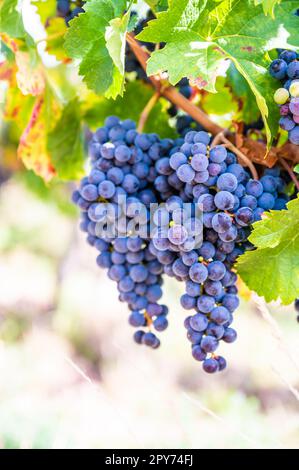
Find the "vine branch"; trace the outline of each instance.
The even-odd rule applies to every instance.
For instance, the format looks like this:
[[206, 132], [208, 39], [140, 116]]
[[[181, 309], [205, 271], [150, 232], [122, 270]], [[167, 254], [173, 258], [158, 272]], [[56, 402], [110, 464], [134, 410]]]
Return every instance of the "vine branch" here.
[[279, 161], [280, 163], [288, 173], [290, 177], [294, 183], [297, 190], [298, 192], [299, 190], [299, 182], [294, 173], [289, 165], [283, 158], [279, 158]]
[[[248, 160], [269, 167], [273, 167], [278, 160], [285, 159], [299, 164], [299, 147], [289, 142], [278, 148], [272, 147], [268, 152], [265, 143], [254, 140], [248, 137], [241, 136], [237, 134], [230, 133], [227, 137], [228, 142], [241, 152]], [[214, 135], [224, 132], [223, 128], [211, 120], [204, 112], [178, 92], [175, 87], [171, 86], [166, 80], [162, 79], [158, 76], [150, 76], [148, 78], [157, 91], [175, 105], [187, 113], [197, 122]], [[128, 33], [126, 38], [129, 45], [144, 71], [146, 71], [146, 63], [150, 56], [138, 42], [132, 33]]]
[[238, 156], [242, 163], [249, 168], [254, 179], [259, 179], [257, 171], [254, 165], [250, 159], [244, 154], [234, 145], [228, 140], [225, 136], [226, 131], [222, 131], [216, 135], [211, 144], [211, 148], [218, 144], [218, 142], [222, 142], [225, 146], [226, 147]]
[[160, 96], [160, 92], [156, 91], [152, 96], [144, 108], [140, 116], [140, 117], [137, 129], [138, 132], [142, 133], [147, 120], [150, 113], [152, 109], [158, 100]]

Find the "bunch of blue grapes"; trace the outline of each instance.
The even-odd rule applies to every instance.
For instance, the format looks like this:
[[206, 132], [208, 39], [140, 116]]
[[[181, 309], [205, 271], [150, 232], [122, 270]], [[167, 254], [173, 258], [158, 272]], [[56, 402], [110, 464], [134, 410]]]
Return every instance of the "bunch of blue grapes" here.
[[280, 127], [288, 132], [289, 141], [295, 145], [299, 145], [299, 59], [299, 54], [294, 51], [288, 50], [282, 50], [279, 55], [279, 58], [272, 61], [269, 69], [272, 76], [281, 81], [281, 87], [276, 90], [274, 97], [275, 102], [279, 105], [281, 118], [280, 118], [279, 123]]
[[[153, 241], [155, 252], [151, 249], [164, 266], [164, 272], [180, 281], [185, 281], [186, 290], [181, 299], [182, 306], [187, 310], [193, 310], [195, 314], [187, 316], [185, 323], [188, 338], [191, 343], [193, 357], [203, 363], [203, 369], [210, 374], [226, 368], [226, 360], [216, 353], [221, 340], [227, 343], [235, 341], [238, 333], [231, 327], [234, 312], [239, 304], [236, 285], [237, 277], [233, 269], [238, 256], [254, 247], [248, 241], [252, 223], [261, 219], [264, 210], [284, 208], [288, 199], [284, 192], [285, 184], [279, 168], [267, 169], [260, 180], [253, 180], [245, 169], [237, 163], [236, 156], [220, 144], [210, 149], [210, 135], [205, 132], [190, 131], [186, 135], [183, 143], [179, 149], [172, 149], [168, 158], [164, 158], [158, 162], [158, 171], [165, 177], [163, 191], [171, 193], [170, 186], [176, 192], [166, 202], [166, 207], [176, 205], [176, 216], [172, 215], [168, 232], [163, 231], [160, 238]], [[180, 204], [189, 202], [196, 207], [199, 203], [203, 212], [202, 220], [203, 226], [201, 243], [194, 243], [194, 236], [191, 240], [185, 225], [180, 222]], [[195, 232], [201, 229], [195, 227]]]
[[[155, 134], [138, 134], [135, 123], [128, 119], [121, 122], [116, 116], [111, 116], [106, 119], [104, 126], [96, 131], [90, 143], [91, 170], [88, 176], [82, 179], [79, 189], [74, 192], [73, 200], [81, 210], [81, 229], [87, 233], [87, 241], [99, 251], [97, 263], [101, 268], [105, 268], [110, 279], [116, 282], [119, 293], [119, 300], [127, 303], [130, 310], [129, 323], [137, 329], [134, 338], [137, 343], [157, 348], [161, 343], [153, 331], [164, 331], [168, 325], [167, 315], [168, 311], [167, 307], [159, 303], [162, 293], [162, 280], [163, 266], [150, 250], [151, 241], [146, 228], [150, 221], [149, 212], [150, 205], [159, 201], [158, 193], [153, 186], [159, 176], [155, 167], [174, 146], [174, 142], [169, 139], [161, 139]], [[117, 232], [110, 233], [109, 229], [116, 220]], [[135, 231], [138, 225], [144, 228], [142, 233]]]
[[[108, 277], [117, 283], [120, 301], [127, 303], [130, 311], [129, 324], [136, 328], [134, 338], [137, 343], [156, 348], [161, 344], [156, 333], [165, 330], [168, 325], [168, 308], [160, 302], [162, 296], [163, 274], [167, 275], [185, 283], [185, 292], [181, 298], [181, 305], [190, 313], [184, 322], [194, 358], [202, 363], [204, 371], [212, 373], [226, 369], [226, 360], [216, 352], [221, 341], [232, 343], [238, 335], [232, 325], [234, 312], [239, 304], [234, 267], [237, 258], [246, 251], [254, 248], [248, 240], [252, 223], [261, 219], [265, 210], [284, 208], [288, 199], [284, 192], [286, 183], [279, 168], [267, 169], [259, 180], [252, 180], [247, 170], [238, 164], [236, 156], [220, 144], [211, 148], [210, 135], [203, 131], [189, 131], [182, 140], [160, 139], [158, 135], [138, 133], [134, 122], [129, 119], [122, 121], [113, 115], [106, 119], [104, 127], [98, 129], [91, 139], [89, 149], [91, 165], [90, 174], [82, 179], [79, 189], [74, 192], [73, 200], [81, 210], [81, 229], [87, 233], [87, 242], [98, 250], [97, 265], [107, 270]], [[110, 231], [117, 220], [117, 231]]]
[[65, 19], [66, 24], [68, 25], [70, 21], [81, 13], [84, 13], [84, 9], [83, 6], [85, 2], [80, 0], [57, 0], [57, 15]]

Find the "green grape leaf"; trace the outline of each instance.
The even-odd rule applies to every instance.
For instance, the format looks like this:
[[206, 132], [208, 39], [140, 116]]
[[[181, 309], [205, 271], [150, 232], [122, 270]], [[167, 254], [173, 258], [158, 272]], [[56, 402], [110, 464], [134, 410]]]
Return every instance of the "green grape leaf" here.
[[288, 202], [286, 210], [276, 211], [272, 211], [266, 215], [265, 219], [255, 223], [253, 226], [253, 232], [248, 239], [257, 247], [256, 250], [247, 252], [238, 259], [237, 266], [238, 273], [249, 288], [265, 298], [267, 302], [274, 300], [280, 299], [283, 304], [289, 304], [295, 299], [299, 297], [299, 212], [299, 198]]
[[18, 0], [4, 0], [0, 8], [0, 32], [6, 33], [9, 36], [13, 38], [23, 38], [27, 35], [24, 27], [22, 16], [18, 8]]
[[274, 14], [275, 6], [281, 2], [281, 0], [255, 0], [255, 5], [259, 5], [262, 4], [263, 10], [266, 15], [270, 14], [273, 18], [274, 16]]
[[125, 36], [128, 25], [129, 17], [129, 11], [121, 18], [116, 17], [121, 14], [125, 6], [125, 2], [120, 0], [116, 1], [108, 0], [90, 0], [84, 5], [85, 13], [80, 14], [69, 23], [70, 26], [65, 36], [65, 41], [64, 46], [67, 53], [71, 58], [80, 60], [79, 72], [88, 87], [99, 94], [104, 94], [108, 97], [115, 98], [118, 94], [122, 95], [124, 88], [124, 66], [125, 44]]
[[[103, 97], [98, 97], [92, 94], [85, 100], [84, 120], [93, 131], [102, 125], [106, 117], [111, 114], [119, 116], [122, 119], [132, 118], [137, 124], [142, 111], [153, 94], [153, 91], [151, 86], [139, 81], [127, 82], [126, 91], [123, 97], [118, 96], [114, 102]], [[167, 111], [169, 104], [165, 99], [160, 98], [151, 111], [148, 117], [144, 130], [146, 132], [159, 132], [160, 137], [177, 137], [174, 129], [169, 126], [169, 117]]]
[[106, 46], [115, 66], [113, 76], [113, 81], [111, 86], [107, 93], [107, 97], [111, 97], [115, 99], [118, 94], [123, 95], [125, 80], [125, 59], [126, 37], [126, 32], [128, 27], [130, 16], [130, 12], [128, 12], [121, 18], [116, 18], [110, 21], [105, 33]]
[[236, 113], [238, 109], [237, 101], [234, 98], [229, 87], [226, 84], [225, 77], [219, 77], [216, 83], [216, 87], [217, 93], [213, 94], [209, 93], [204, 94], [200, 102], [203, 109], [207, 114], [211, 114], [222, 115], [230, 113]]
[[274, 19], [264, 14], [262, 5], [255, 6], [248, 0], [223, 0], [216, 3], [212, 0], [197, 1], [183, 0], [179, 2], [171, 0], [167, 12], [157, 13], [157, 19], [150, 21], [147, 27], [137, 36], [141, 41], [160, 42], [166, 42], [165, 47], [153, 53], [148, 61], [147, 71], [149, 75], [157, 74], [164, 71], [168, 71], [170, 83], [176, 84], [182, 77], [186, 76], [194, 81], [199, 87], [215, 93], [215, 83], [217, 76], [223, 73], [223, 62], [229, 58], [234, 64], [237, 70], [245, 79], [254, 95], [264, 121], [269, 146], [272, 138], [277, 133], [278, 111], [273, 99], [273, 95], [278, 83], [267, 73], [270, 62], [268, 51], [276, 47], [295, 48], [299, 46], [299, 37], [298, 32], [299, 18], [292, 14], [298, 6], [296, 1], [286, 0], [280, 4], [276, 5], [276, 15]]
[[48, 151], [51, 156], [52, 163], [60, 179], [65, 180], [79, 179], [84, 173], [83, 165], [84, 161], [84, 154], [83, 139], [81, 125], [81, 121], [80, 104], [76, 98], [66, 105], [62, 112], [61, 116], [54, 129], [49, 133], [47, 145]]
[[298, 164], [294, 167], [294, 171], [299, 174], [299, 164]]
[[227, 72], [227, 85], [231, 88], [234, 98], [238, 100], [239, 110], [238, 121], [242, 121], [247, 124], [253, 123], [259, 119], [260, 113], [259, 109], [257, 105], [255, 97], [248, 83], [245, 79], [237, 70], [234, 64], [232, 62]]
[[57, 0], [35, 0], [31, 3], [36, 6], [37, 10], [43, 24], [45, 24], [49, 18], [52, 18], [56, 16], [57, 8]]

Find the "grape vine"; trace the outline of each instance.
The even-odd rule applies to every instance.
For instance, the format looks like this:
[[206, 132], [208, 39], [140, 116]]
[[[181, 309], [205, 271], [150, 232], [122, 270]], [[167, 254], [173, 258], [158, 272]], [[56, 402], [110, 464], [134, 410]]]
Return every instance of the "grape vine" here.
[[[73, 194], [73, 201], [81, 211], [80, 227], [87, 235], [87, 241], [97, 252], [97, 263], [117, 285], [120, 300], [129, 307], [129, 324], [136, 329], [134, 337], [135, 342], [157, 349], [160, 344], [159, 334], [168, 327], [169, 308], [161, 302], [164, 275], [184, 283], [185, 291], [181, 298], [181, 306], [189, 313], [184, 323], [193, 356], [208, 374], [224, 370], [227, 360], [217, 352], [221, 342], [232, 343], [238, 337], [232, 322], [239, 303], [237, 280], [239, 276], [249, 288], [269, 301], [278, 299], [284, 304], [294, 303], [298, 313], [298, 273], [299, 229], [298, 225], [299, 101], [298, 11], [292, 1], [270, 3], [232, 0], [228, 11], [224, 1], [195, 3], [180, 0], [180, 9], [172, 2], [147, 2], [152, 6], [145, 11], [135, 2], [104, 0], [66, 0], [32, 1], [32, 15], [38, 16], [44, 33], [39, 38], [24, 20], [18, 0], [3, 0], [0, 5], [0, 29], [1, 47], [0, 78], [4, 83], [3, 127], [5, 163], [9, 171], [22, 165], [41, 177], [50, 185], [57, 180], [82, 182]], [[90, 170], [86, 176], [85, 154], [88, 146]], [[13, 152], [18, 163], [10, 161]]]

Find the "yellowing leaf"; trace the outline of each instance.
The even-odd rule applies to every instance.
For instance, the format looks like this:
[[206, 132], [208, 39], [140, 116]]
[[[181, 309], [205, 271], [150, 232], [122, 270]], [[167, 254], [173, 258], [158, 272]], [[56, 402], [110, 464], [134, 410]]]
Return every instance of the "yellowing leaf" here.
[[16, 75], [18, 86], [24, 95], [30, 94], [34, 96], [37, 96], [43, 93], [45, 89], [45, 79], [41, 62], [36, 66], [32, 66], [30, 57], [29, 52], [17, 51], [15, 55], [16, 63], [18, 67], [18, 71]]
[[43, 178], [47, 182], [51, 180], [55, 174], [55, 170], [51, 162], [47, 149], [47, 121], [46, 114], [48, 111], [48, 103], [46, 102], [44, 97], [37, 97], [29, 122], [26, 127], [21, 137], [17, 153], [19, 158], [22, 160], [27, 169], [30, 169]]

